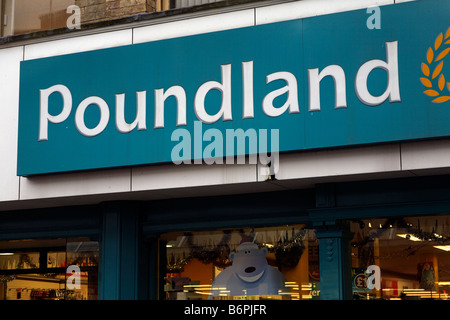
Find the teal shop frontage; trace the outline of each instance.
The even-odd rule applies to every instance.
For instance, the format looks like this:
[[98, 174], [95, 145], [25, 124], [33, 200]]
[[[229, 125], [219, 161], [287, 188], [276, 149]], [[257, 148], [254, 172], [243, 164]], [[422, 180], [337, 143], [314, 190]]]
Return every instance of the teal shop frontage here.
[[[450, 285], [450, 75], [448, 66], [450, 46], [449, 0], [423, 0], [346, 10], [268, 23], [257, 23], [265, 7], [244, 8], [228, 14], [247, 16], [254, 25], [138, 42], [139, 37], [155, 35], [157, 23], [101, 32], [100, 38], [119, 31], [132, 41], [110, 46], [83, 37], [74, 47], [91, 40], [93, 49], [57, 54], [62, 46], [78, 40], [76, 36], [9, 49], [0, 49], [0, 58], [15, 60], [17, 89], [16, 140], [14, 175], [18, 196], [0, 202], [0, 300], [193, 300], [259, 301], [276, 300], [449, 300]], [[285, 11], [303, 1], [295, 1], [266, 7]], [[170, 23], [185, 23], [186, 30], [201, 17], [196, 16]], [[369, 25], [375, 11], [381, 15], [381, 26]], [[39, 44], [44, 52], [56, 47], [56, 53], [37, 55]]]
[[[259, 153], [265, 151], [284, 152], [449, 136], [448, 82], [445, 78], [445, 59], [449, 43], [448, 3], [444, 1], [422, 1], [383, 8], [383, 28], [374, 31], [366, 26], [367, 13], [361, 10], [165, 40], [21, 62], [18, 152], [18, 175], [25, 175], [137, 165], [229, 157]], [[203, 142], [205, 131], [210, 130], [210, 140], [235, 138], [237, 129], [246, 132], [250, 130], [277, 130], [276, 145], [252, 140], [240, 149], [226, 141], [217, 146]], [[185, 140], [196, 135], [200, 134], [200, 145], [193, 143], [184, 148]]]
[[[319, 184], [313, 189], [265, 193], [148, 201], [127, 201], [107, 202], [95, 205], [2, 212], [1, 252], [5, 254], [11, 252], [15, 255], [2, 255], [1, 260], [30, 256], [31, 260], [23, 260], [22, 266], [2, 266], [2, 278], [7, 300], [18, 300], [15, 282], [39, 275], [46, 280], [56, 282], [59, 286], [47, 288], [46, 292], [54, 292], [54, 296], [39, 296], [38, 290], [28, 283], [29, 293], [22, 291], [21, 300], [41, 298], [72, 299], [75, 292], [86, 292], [85, 299], [128, 300], [204, 300], [210, 298], [213, 277], [234, 266], [229, 255], [245, 242], [267, 248], [267, 263], [284, 274], [283, 293], [264, 291], [262, 285], [256, 294], [242, 292], [238, 295], [246, 300], [273, 299], [288, 300], [415, 299], [446, 299], [449, 279], [445, 271], [448, 264], [448, 223], [450, 206], [448, 176], [435, 176], [368, 181]], [[65, 271], [70, 264], [79, 264], [82, 276], [81, 290], [67, 288], [67, 279], [73, 274]], [[51, 265], [53, 251], [65, 254], [58, 265]], [[222, 296], [214, 296], [214, 300], [231, 298], [223, 288]], [[368, 266], [380, 266], [376, 273], [367, 273]], [[246, 268], [257, 268], [252, 258]], [[368, 287], [368, 280], [372, 275], [373, 283]], [[30, 261], [41, 263], [34, 267]]]

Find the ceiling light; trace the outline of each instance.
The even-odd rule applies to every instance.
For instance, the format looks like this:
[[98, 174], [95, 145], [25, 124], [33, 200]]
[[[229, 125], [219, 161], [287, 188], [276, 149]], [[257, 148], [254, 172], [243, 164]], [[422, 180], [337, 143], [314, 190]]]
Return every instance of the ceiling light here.
[[397, 236], [413, 241], [422, 241], [421, 239], [409, 234], [397, 234]]
[[446, 251], [450, 251], [450, 245], [441, 245], [437, 246], [432, 246], [435, 248]]

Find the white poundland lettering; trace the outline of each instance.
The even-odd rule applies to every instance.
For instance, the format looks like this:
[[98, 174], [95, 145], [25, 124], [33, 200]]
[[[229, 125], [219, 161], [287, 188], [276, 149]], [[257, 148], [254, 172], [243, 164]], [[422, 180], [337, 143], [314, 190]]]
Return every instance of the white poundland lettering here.
[[[367, 105], [372, 106], [380, 105], [389, 98], [390, 102], [401, 102], [399, 84], [398, 61], [398, 42], [386, 42], [386, 50], [387, 62], [380, 60], [371, 60], [363, 64], [358, 70], [355, 81], [355, 90], [360, 101]], [[376, 67], [385, 70], [388, 75], [388, 82], [387, 87], [384, 93], [377, 97], [373, 96], [368, 90], [367, 86], [367, 82], [369, 75]]]
[[[355, 77], [355, 92], [361, 102], [369, 106], [377, 106], [389, 99], [389, 103], [401, 101], [399, 85], [398, 62], [398, 41], [386, 42], [386, 61], [376, 59], [365, 62], [358, 70]], [[203, 123], [210, 124], [220, 121], [232, 121], [232, 64], [221, 65], [221, 81], [208, 81], [199, 86], [194, 97], [193, 110], [198, 120]], [[38, 141], [44, 141], [49, 139], [48, 134], [49, 123], [58, 124], [67, 120], [71, 114], [73, 101], [70, 89], [62, 84], [57, 84], [46, 89], [40, 89], [40, 95], [39, 132]], [[286, 71], [281, 71], [266, 75], [266, 84], [278, 80], [283, 80], [286, 85], [280, 88], [267, 93], [260, 104], [265, 115], [269, 117], [278, 117], [286, 113], [299, 113], [298, 89], [296, 75]], [[103, 132], [108, 125], [110, 118], [110, 108], [103, 98], [96, 96], [85, 97], [79, 104], [75, 112], [75, 125], [80, 134], [87, 137], [94, 137]], [[319, 69], [308, 69], [309, 99], [309, 112], [320, 111], [320, 83], [324, 78], [329, 76], [333, 78], [335, 83], [335, 109], [342, 108], [347, 108], [347, 88], [345, 71], [339, 65], [329, 65], [319, 72]], [[175, 97], [177, 107], [176, 126], [187, 126], [187, 109], [186, 93], [183, 87], [179, 85], [174, 85], [166, 90], [161, 88], [154, 90], [154, 129], [164, 128], [165, 124], [164, 111], [166, 99], [171, 96]], [[115, 112], [115, 123], [117, 131], [121, 133], [128, 133], [134, 130], [147, 130], [146, 118], [147, 110], [147, 91], [137, 91], [136, 96], [136, 119], [131, 123], [126, 123], [125, 118], [125, 93], [115, 94], [116, 107]], [[242, 119], [250, 119], [255, 117], [254, 110], [253, 61], [242, 62]], [[379, 96], [374, 96], [370, 93], [367, 82], [370, 73], [377, 68], [387, 72], [387, 86], [383, 94]], [[214, 114], [207, 113], [205, 103], [206, 96], [212, 90], [220, 91], [221, 97], [221, 105], [219, 110]], [[100, 111], [100, 120], [94, 128], [88, 128], [84, 121], [84, 114], [90, 105], [96, 106]], [[55, 115], [49, 113], [49, 99], [51, 95], [59, 92], [62, 98], [63, 104], [60, 114]], [[286, 95], [286, 102], [280, 107], [274, 105], [274, 99]]]
[[[75, 116], [75, 123], [76, 127], [81, 134], [85, 136], [90, 137], [95, 136], [101, 133], [106, 127], [109, 121], [110, 113], [109, 108], [106, 102], [101, 97], [92, 96], [83, 100], [79, 105], [76, 111]], [[100, 120], [97, 126], [91, 129], [86, 126], [84, 122], [84, 115], [87, 107], [91, 105], [95, 105], [99, 107], [100, 113]]]
[[119, 132], [123, 133], [127, 133], [132, 131], [136, 127], [140, 130], [146, 130], [146, 91], [140, 91], [142, 92], [137, 92], [136, 97], [137, 102], [136, 111], [136, 118], [131, 124], [126, 122], [125, 117], [125, 94], [116, 94], [116, 126]]
[[327, 76], [331, 76], [334, 80], [335, 86], [335, 109], [340, 108], [347, 108], [346, 89], [346, 84], [345, 73], [341, 66], [335, 65], [331, 65], [324, 68], [319, 74], [319, 69], [308, 69], [309, 79], [309, 95], [310, 99], [309, 104], [309, 111], [320, 111], [321, 107], [320, 100], [320, 83], [323, 78]]
[[[47, 89], [40, 90], [40, 111], [39, 134], [39, 141], [48, 140], [48, 122], [55, 123], [60, 123], [66, 120], [70, 114], [72, 109], [72, 96], [70, 90], [66, 86], [62, 85], [55, 85]], [[63, 106], [62, 110], [59, 115], [54, 116], [49, 114], [48, 109], [49, 96], [56, 92], [60, 93], [63, 99]]]
[[[194, 103], [194, 109], [197, 119], [205, 123], [209, 124], [217, 122], [220, 118], [224, 121], [232, 120], [231, 91], [231, 64], [227, 65], [222, 65], [221, 68], [222, 79], [222, 83], [215, 81], [209, 81], [203, 84], [199, 87], [195, 96]], [[221, 92], [222, 98], [222, 102], [220, 110], [214, 115], [207, 114], [206, 109], [204, 104], [206, 96], [209, 91], [214, 89]]]

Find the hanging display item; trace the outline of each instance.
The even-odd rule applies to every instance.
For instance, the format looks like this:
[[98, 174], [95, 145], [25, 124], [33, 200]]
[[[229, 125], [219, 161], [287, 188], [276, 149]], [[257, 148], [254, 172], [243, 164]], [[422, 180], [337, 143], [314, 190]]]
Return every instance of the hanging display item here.
[[365, 238], [358, 241], [353, 241], [352, 244], [353, 247], [362, 247], [371, 242], [375, 239], [380, 237], [394, 227], [402, 229], [406, 232], [406, 239], [414, 237], [423, 241], [430, 241], [434, 242], [438, 244], [442, 244], [446, 243], [450, 241], [450, 237], [446, 236], [436, 233], [437, 225], [437, 220], [435, 226], [433, 226], [431, 231], [429, 232], [422, 230], [420, 226], [420, 220], [417, 221], [417, 228], [410, 223], [406, 222], [404, 218], [390, 218], [383, 224], [379, 228], [371, 230]]
[[300, 260], [304, 250], [305, 246], [303, 242], [306, 232], [305, 228], [296, 233], [294, 229], [292, 229], [292, 235], [291, 239], [288, 238], [288, 234], [282, 239], [279, 240], [275, 247], [268, 251], [271, 252], [271, 251], [275, 252], [276, 261], [278, 266], [292, 268], [296, 266]]

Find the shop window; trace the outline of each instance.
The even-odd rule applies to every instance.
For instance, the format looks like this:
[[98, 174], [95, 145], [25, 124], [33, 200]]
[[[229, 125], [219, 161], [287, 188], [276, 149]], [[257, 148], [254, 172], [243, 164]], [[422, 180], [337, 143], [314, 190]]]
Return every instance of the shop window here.
[[351, 227], [354, 234], [352, 245], [353, 299], [415, 300], [424, 299], [439, 299], [448, 300], [450, 291], [450, 215], [436, 216], [406, 217], [387, 219], [369, 219], [353, 222]]
[[197, 5], [201, 5], [220, 1], [222, 0], [171, 0], [171, 7], [174, 8], [178, 8], [189, 7]]
[[164, 277], [164, 295], [161, 299], [176, 300], [236, 300], [243, 299], [247, 300], [270, 299], [286, 300], [319, 299], [320, 288], [319, 283], [319, 274], [318, 243], [313, 230], [309, 230], [301, 225], [247, 229], [231, 229], [211, 231], [179, 232], [165, 233], [161, 237], [163, 252], [160, 252]]
[[222, 0], [136, 0], [132, 1], [128, 0], [31, 0], [0, 0], [0, 37], [23, 34], [46, 30], [59, 29], [64, 28], [68, 30], [72, 30], [81, 29], [83, 25], [119, 19], [145, 13], [168, 10], [176, 8], [189, 7], [214, 2]]
[[67, 13], [67, 8], [70, 6], [75, 4], [75, 0], [35, 0], [31, 1], [27, 0], [0, 0], [0, 4], [2, 15], [1, 21], [0, 36], [16, 35], [44, 30], [63, 28], [67, 27], [67, 19], [71, 16], [71, 12]]
[[71, 238], [69, 239], [50, 239], [7, 241], [0, 241], [0, 300], [96, 300], [98, 284], [98, 242], [85, 238]]

